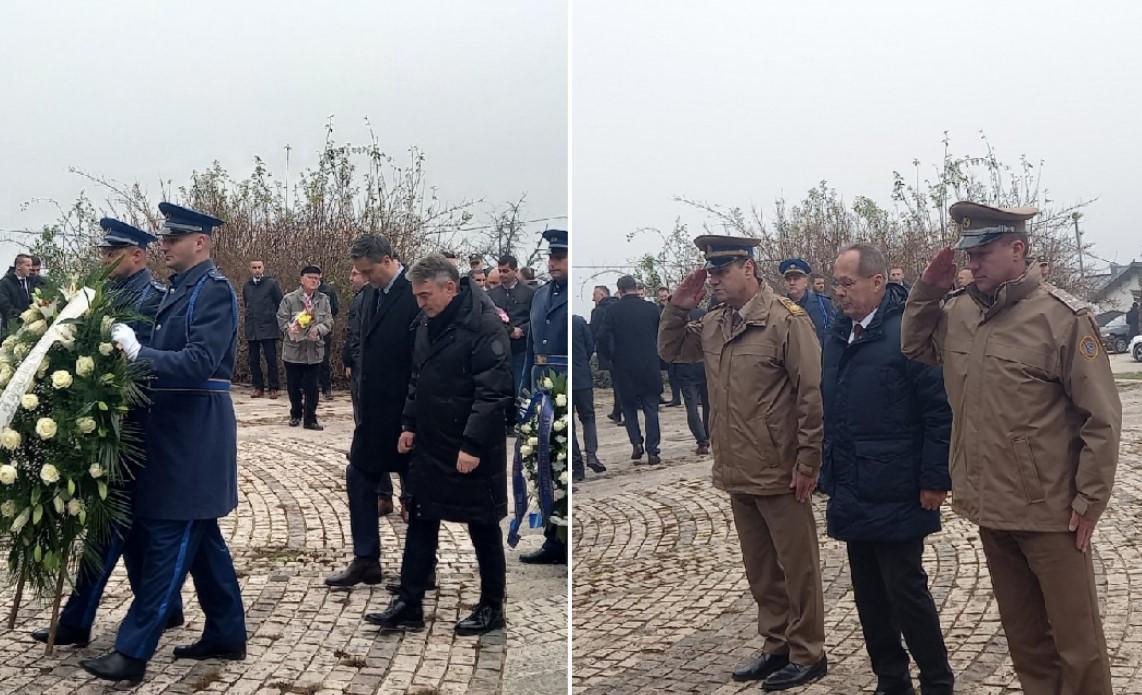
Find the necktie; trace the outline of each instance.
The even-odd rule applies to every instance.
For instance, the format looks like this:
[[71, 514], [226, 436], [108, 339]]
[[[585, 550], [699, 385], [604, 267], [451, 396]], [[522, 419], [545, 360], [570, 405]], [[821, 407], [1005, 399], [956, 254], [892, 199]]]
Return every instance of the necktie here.
[[731, 334], [737, 331], [738, 327], [744, 323], [744, 320], [740, 313], [736, 310], [731, 311]]
[[864, 331], [863, 325], [859, 323], [854, 323], [852, 328], [854, 340], [856, 340], [860, 338]]
[[374, 310], [374, 316], [376, 316], [380, 311], [385, 295], [384, 290], [377, 290], [376, 294]]

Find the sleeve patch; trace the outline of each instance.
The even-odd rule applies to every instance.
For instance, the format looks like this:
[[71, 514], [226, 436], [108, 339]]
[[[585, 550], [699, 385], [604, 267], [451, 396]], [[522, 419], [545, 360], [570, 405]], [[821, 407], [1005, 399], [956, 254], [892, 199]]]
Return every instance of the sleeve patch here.
[[1093, 360], [1098, 356], [1100, 348], [1099, 343], [1094, 337], [1088, 335], [1081, 338], [1078, 344], [1079, 353], [1087, 360]]

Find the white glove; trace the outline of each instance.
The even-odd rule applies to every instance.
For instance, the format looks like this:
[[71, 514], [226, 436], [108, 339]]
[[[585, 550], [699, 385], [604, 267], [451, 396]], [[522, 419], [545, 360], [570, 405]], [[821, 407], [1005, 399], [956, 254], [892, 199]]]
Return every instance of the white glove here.
[[114, 323], [111, 328], [111, 337], [112, 341], [118, 344], [130, 361], [134, 361], [137, 357], [141, 347], [140, 343], [131, 327], [125, 324], [119, 323]]

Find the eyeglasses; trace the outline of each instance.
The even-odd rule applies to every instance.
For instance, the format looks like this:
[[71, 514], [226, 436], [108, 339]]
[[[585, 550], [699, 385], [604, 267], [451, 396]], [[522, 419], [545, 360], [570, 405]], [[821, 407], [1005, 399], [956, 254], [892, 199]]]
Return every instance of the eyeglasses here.
[[831, 283], [832, 287], [836, 288], [851, 289], [860, 279], [869, 279], [878, 274], [876, 274], [855, 279], [846, 277], [842, 278], [838, 278], [836, 277], [832, 278]]

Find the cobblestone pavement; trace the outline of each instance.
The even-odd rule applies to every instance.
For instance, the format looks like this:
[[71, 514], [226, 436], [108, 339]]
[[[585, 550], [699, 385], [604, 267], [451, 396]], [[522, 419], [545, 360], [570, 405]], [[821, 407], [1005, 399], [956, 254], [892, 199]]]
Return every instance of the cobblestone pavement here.
[[[573, 542], [573, 690], [585, 694], [760, 692], [757, 683], [734, 684], [728, 676], [737, 663], [755, 654], [761, 645], [756, 626], [756, 608], [748, 590], [727, 497], [709, 483], [710, 458], [696, 458], [682, 408], [662, 408], [664, 465], [653, 470], [631, 465], [625, 431], [604, 418], [611, 406], [599, 402], [600, 457], [609, 470], [575, 486]], [[982, 695], [1022, 692], [1010, 662], [976, 528], [945, 508], [943, 532], [929, 538], [924, 555], [960, 692]], [[1142, 554], [1138, 520], [1142, 507], [1142, 382], [1121, 382], [1125, 425], [1118, 479], [1113, 499], [1095, 534], [1095, 566], [1117, 693], [1142, 693], [1142, 612]], [[813, 695], [872, 692], [875, 688], [854, 605], [843, 545], [824, 536], [824, 497], [813, 499], [820, 534], [829, 674], [825, 679], [795, 692]]]
[[[352, 559], [344, 478], [345, 456], [353, 424], [347, 392], [336, 392], [335, 399], [318, 407], [324, 432], [287, 427], [288, 399], [251, 401], [245, 388], [235, 392], [239, 421], [239, 509], [221, 522], [240, 578], [250, 636], [248, 656], [244, 662], [173, 661], [171, 647], [196, 640], [204, 621], [189, 580], [183, 591], [188, 623], [164, 636], [138, 693], [320, 694], [349, 693], [564, 693], [567, 688], [567, 568], [522, 566], [516, 556], [541, 544], [542, 534], [529, 530], [516, 550], [507, 550], [509, 629], [478, 638], [454, 636], [453, 623], [466, 616], [480, 596], [477, 564], [463, 525], [442, 525], [438, 569], [440, 589], [427, 595], [425, 632], [381, 634], [361, 619], [366, 611], [383, 609], [391, 598], [382, 586], [330, 591], [322, 579]], [[131, 597], [121, 564], [110, 582], [94, 627], [92, 644], [82, 649], [61, 647], [49, 658], [27, 633], [50, 621], [50, 604], [25, 600], [15, 632], [0, 626], [0, 693], [104, 693], [103, 682], [90, 678], [78, 665], [79, 660], [109, 652]], [[383, 562], [386, 579], [398, 578], [405, 526], [396, 513], [381, 520]], [[0, 612], [6, 617], [15, 590], [0, 577]]]

